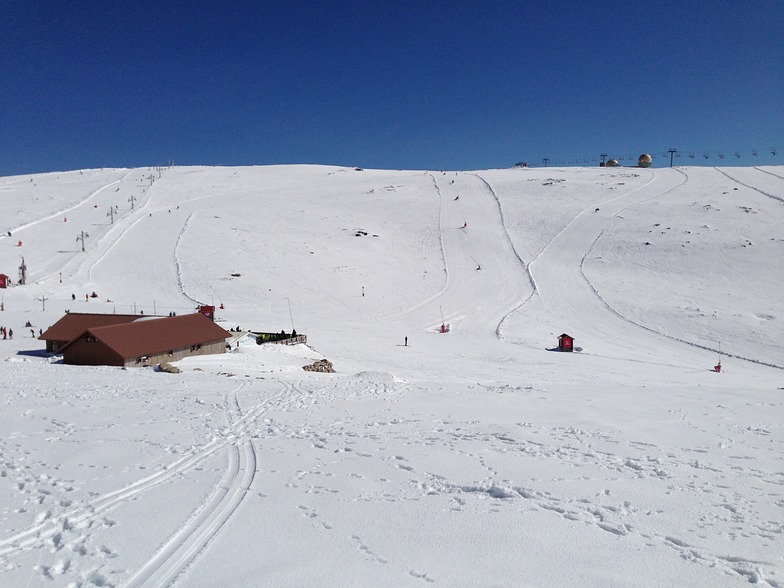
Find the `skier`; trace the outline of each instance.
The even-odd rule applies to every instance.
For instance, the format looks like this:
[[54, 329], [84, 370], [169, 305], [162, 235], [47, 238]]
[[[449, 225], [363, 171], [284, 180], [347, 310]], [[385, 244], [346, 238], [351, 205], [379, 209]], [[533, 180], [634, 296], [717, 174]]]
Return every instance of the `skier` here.
[[405, 336], [404, 341], [404, 346], [407, 346], [408, 342], [408, 338], [409, 337]]
[[467, 228], [467, 222], [464, 222], [464, 224], [462, 228]]

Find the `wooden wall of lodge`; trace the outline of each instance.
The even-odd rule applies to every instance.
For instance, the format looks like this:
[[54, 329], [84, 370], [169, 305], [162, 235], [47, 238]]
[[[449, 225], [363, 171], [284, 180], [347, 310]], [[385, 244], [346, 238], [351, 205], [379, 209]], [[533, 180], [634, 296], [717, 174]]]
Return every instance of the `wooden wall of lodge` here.
[[172, 351], [146, 356], [146, 360], [140, 360], [140, 358], [134, 358], [126, 360], [125, 367], [142, 367], [178, 361], [186, 357], [218, 354], [227, 352], [227, 347], [226, 340], [222, 339], [218, 341]]
[[63, 362], [70, 365], [104, 365], [124, 367], [144, 367], [166, 362], [174, 362], [189, 356], [208, 355], [226, 353], [226, 343], [224, 339], [199, 345], [182, 348], [151, 355], [124, 359], [102, 343], [95, 341], [86, 341], [84, 337], [65, 350]]

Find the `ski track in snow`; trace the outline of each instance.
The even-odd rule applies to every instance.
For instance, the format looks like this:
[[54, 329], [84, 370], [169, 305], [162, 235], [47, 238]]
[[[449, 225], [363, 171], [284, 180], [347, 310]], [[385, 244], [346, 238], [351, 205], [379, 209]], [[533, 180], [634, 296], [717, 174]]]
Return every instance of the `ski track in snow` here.
[[[737, 179], [721, 169], [717, 167], [714, 169], [724, 176], [736, 183], [743, 186], [753, 190], [767, 197], [783, 203], [784, 203], [784, 197], [778, 196], [764, 191], [752, 185], [743, 182]], [[774, 176], [776, 174], [769, 174]], [[762, 169], [757, 171], [763, 171]]]
[[502, 328], [505, 321], [520, 308], [527, 303], [530, 299], [538, 294], [536, 282], [530, 270], [530, 264], [526, 264], [523, 258], [518, 252], [508, 231], [501, 201], [495, 191], [487, 180], [478, 174], [473, 174], [482, 181], [495, 200], [497, 205], [503, 231], [510, 247], [514, 254], [523, 268], [526, 274], [532, 289], [531, 293], [517, 305], [506, 313], [496, 326], [495, 332], [498, 339], [503, 339]]
[[[161, 467], [158, 471], [117, 490], [76, 504], [66, 501], [60, 511], [50, 508], [40, 513], [33, 525], [0, 541], [0, 558], [4, 559], [35, 549], [48, 548], [57, 551], [67, 548], [76, 556], [85, 557], [88, 553], [85, 543], [93, 530], [115, 525], [107, 516], [113, 510], [139, 498], [145, 492], [182, 478], [185, 473], [224, 451], [228, 452], [226, 470], [206, 501], [161, 545], [152, 557], [123, 582], [123, 586], [168, 586], [176, 582], [205, 550], [238, 509], [253, 484], [258, 466], [253, 439], [270, 433], [279, 434], [274, 425], [260, 425], [259, 420], [267, 410], [297, 411], [346, 395], [347, 391], [332, 386], [320, 389], [320, 394], [314, 395], [310, 387], [296, 382], [280, 382], [277, 393], [264, 392], [262, 399], [244, 412], [240, 409], [239, 395], [252, 391], [252, 381], [242, 381], [224, 399], [224, 410], [227, 426], [214, 432], [209, 442], [193, 448], [177, 460]], [[110, 585], [100, 570], [94, 570], [94, 579], [101, 581], [97, 585]], [[77, 560], [69, 559], [67, 566], [72, 572], [79, 567]], [[376, 386], [376, 394], [386, 394], [386, 385]], [[101, 546], [100, 551], [113, 552], [109, 547]], [[348, 395], [360, 393], [355, 390]]]
[[429, 175], [433, 182], [434, 187], [439, 197], [438, 234], [443, 266], [444, 282], [440, 289], [430, 296], [407, 308], [390, 314], [377, 313], [376, 319], [391, 320], [396, 320], [412, 314], [433, 303], [443, 296], [445, 292], [449, 290], [453, 281], [453, 275], [450, 270], [443, 238], [443, 225], [442, 221], [443, 209], [443, 196], [437, 180], [430, 172]]
[[[75, 209], [80, 208], [106, 189], [116, 184], [123, 182], [132, 172], [130, 172], [118, 180], [116, 180], [102, 186], [90, 193], [80, 202], [71, 206], [61, 209], [56, 212], [49, 215], [24, 224], [11, 229], [12, 233], [29, 228], [62, 216]], [[4, 239], [8, 236], [4, 234], [0, 234], [0, 239]]]
[[[624, 315], [614, 308], [601, 296], [596, 288], [584, 273], [584, 262], [604, 233], [603, 229], [589, 249], [583, 256], [580, 262], [580, 273], [595, 295], [610, 312], [630, 324], [660, 336], [697, 348], [728, 357], [779, 369], [784, 369], [784, 365], [780, 365], [731, 353], [723, 352], [719, 349], [680, 338], [642, 324]], [[620, 210], [617, 214], [631, 207], [665, 195], [685, 185], [688, 181], [688, 175], [680, 169], [674, 168], [677, 172], [682, 174], [685, 178], [683, 183], [643, 201], [632, 204]], [[741, 184], [774, 199], [780, 199], [746, 184]], [[738, 181], [715, 168], [721, 173], [734, 181]]]
[[[445, 212], [444, 207], [445, 198], [444, 191], [434, 175], [430, 174], [439, 198], [438, 230], [445, 277], [444, 283], [440, 289], [432, 295], [405, 309], [384, 317], [388, 319], [402, 319], [430, 306], [435, 306], [437, 302], [446, 298], [448, 294], [457, 290], [459, 284], [471, 284], [461, 274], [460, 281], [456, 281], [455, 262], [450, 260], [459, 256], [460, 251], [469, 256], [474, 263], [478, 263], [470, 253], [468, 245], [461, 247], [460, 242], [452, 240], [451, 246], [445, 238], [445, 231], [460, 231], [459, 236], [464, 239], [471, 239], [470, 233], [458, 227], [445, 228], [444, 221]], [[476, 173], [455, 175], [462, 180], [473, 178], [479, 187], [469, 192], [486, 195], [493, 204], [494, 208], [491, 213], [485, 206], [488, 218], [498, 225], [503, 244], [499, 249], [510, 253], [509, 257], [526, 273], [530, 286], [535, 289], [535, 285], [506, 228], [503, 210], [498, 197], [488, 182]], [[507, 299], [515, 293], [510, 293], [504, 299], [482, 310], [486, 315], [492, 315], [494, 308], [502, 317], [485, 326], [493, 331], [495, 338], [500, 339], [500, 325], [507, 314], [521, 304], [519, 298]], [[472, 314], [466, 308], [452, 306], [443, 317], [443, 323], [462, 322]], [[508, 268], [504, 266], [484, 271], [498, 280], [502, 288], [507, 287], [508, 278], [506, 272]], [[427, 323], [426, 331], [436, 331], [440, 323]], [[493, 233], [484, 232], [486, 238]], [[432, 315], [438, 315], [433, 310]], [[490, 321], [490, 316], [485, 318]]]
[[238, 389], [233, 390], [225, 401], [225, 412], [229, 427], [225, 436], [228, 443], [228, 465], [223, 477], [207, 502], [195, 512], [187, 522], [157, 551], [155, 555], [123, 584], [128, 588], [147, 585], [164, 587], [172, 584], [198, 556], [237, 510], [251, 487], [257, 470], [257, 461], [253, 440], [247, 437], [245, 428], [241, 424], [250, 422], [260, 414], [264, 405], [259, 405], [247, 413], [252, 417], [244, 418], [236, 394], [251, 387], [250, 382], [243, 382]]
[[774, 173], [767, 170], [762, 169], [758, 166], [754, 166], [753, 170], [754, 169], [760, 172], [764, 173], [782, 180], [784, 180], [784, 177]]
[[[191, 451], [186, 455], [162, 468], [157, 472], [113, 492], [108, 493], [82, 504], [68, 508], [53, 518], [49, 518], [0, 542], [0, 556], [5, 556], [27, 550], [57, 536], [57, 544], [64, 543], [63, 533], [76, 529], [78, 534], [82, 529], [88, 528], [105, 513], [142, 493], [178, 477], [184, 472], [198, 465], [228, 444], [229, 440], [214, 439], [208, 443]], [[235, 421], [228, 430], [240, 428], [247, 419], [254, 417], [255, 413], [249, 412], [247, 418]], [[243, 388], [249, 384], [243, 383]]]

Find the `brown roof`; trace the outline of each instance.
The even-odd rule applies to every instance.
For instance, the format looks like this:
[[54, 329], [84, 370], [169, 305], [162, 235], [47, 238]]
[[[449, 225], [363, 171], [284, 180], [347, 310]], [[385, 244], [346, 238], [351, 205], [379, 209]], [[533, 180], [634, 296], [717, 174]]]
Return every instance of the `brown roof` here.
[[[90, 334], [125, 359], [146, 355], [150, 355], [226, 339], [232, 335], [228, 332], [200, 313], [170, 317], [162, 317], [142, 319], [138, 316], [135, 322], [89, 328], [78, 335]], [[71, 343], [62, 348], [67, 348]]]
[[97, 327], [131, 322], [140, 318], [140, 315], [108, 314], [72, 313], [66, 313], [63, 317], [38, 337], [39, 340], [54, 341], [70, 341], [81, 334], [87, 329]]

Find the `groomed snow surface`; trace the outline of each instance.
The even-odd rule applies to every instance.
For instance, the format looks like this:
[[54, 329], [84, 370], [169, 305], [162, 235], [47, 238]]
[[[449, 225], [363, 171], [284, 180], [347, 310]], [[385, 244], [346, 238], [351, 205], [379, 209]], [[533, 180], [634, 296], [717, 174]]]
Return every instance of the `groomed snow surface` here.
[[[0, 586], [514, 587], [784, 585], [784, 168], [520, 169], [461, 172], [385, 171], [316, 166], [275, 166], [243, 168], [102, 169], [0, 178], [0, 270], [16, 281], [23, 257], [28, 284], [1, 290], [0, 325], [14, 330], [14, 340], [0, 340], [1, 410], [0, 461]], [[192, 313], [198, 304], [224, 305], [216, 320], [226, 328], [307, 333], [309, 346], [240, 345], [227, 354], [182, 360], [179, 375], [140, 369], [68, 366], [45, 354], [37, 336], [66, 312]], [[305, 373], [301, 367], [325, 356], [335, 365], [336, 374]], [[576, 353], [552, 351], [564, 331], [575, 338]]]

